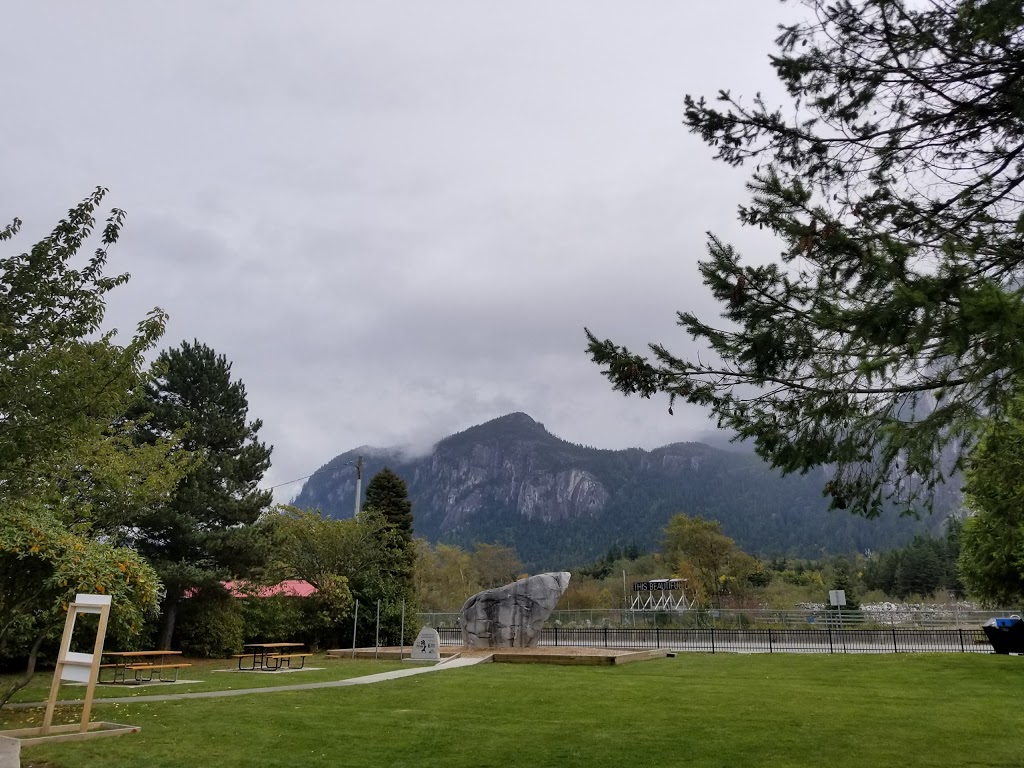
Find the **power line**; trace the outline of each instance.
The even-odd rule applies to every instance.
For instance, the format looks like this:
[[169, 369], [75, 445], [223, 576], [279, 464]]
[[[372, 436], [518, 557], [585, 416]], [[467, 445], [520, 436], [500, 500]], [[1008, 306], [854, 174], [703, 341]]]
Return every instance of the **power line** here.
[[[361, 481], [363, 464], [361, 455], [360, 456], [357, 461], [346, 462], [343, 466], [356, 466], [357, 472], [357, 479]], [[277, 484], [262, 490], [273, 490], [279, 487], [301, 481], [313, 476], [314, 472], [312, 474]]]
[[313, 474], [287, 481], [270, 487], [265, 490], [272, 490], [280, 487], [307, 479]]

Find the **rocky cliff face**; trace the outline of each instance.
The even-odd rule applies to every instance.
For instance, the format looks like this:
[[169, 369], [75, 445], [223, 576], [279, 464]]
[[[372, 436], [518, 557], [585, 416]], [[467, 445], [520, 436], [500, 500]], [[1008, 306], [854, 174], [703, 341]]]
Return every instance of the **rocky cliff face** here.
[[575, 445], [555, 437], [528, 415], [516, 412], [441, 440], [428, 456], [408, 457], [397, 451], [362, 447], [338, 456], [311, 476], [294, 502], [299, 506], [319, 509], [336, 518], [350, 517], [353, 512], [356, 456], [365, 457], [364, 482], [388, 465], [408, 482], [418, 536], [467, 545], [475, 541], [500, 542], [516, 546], [527, 565], [560, 567], [594, 558], [615, 543], [657, 547], [666, 521], [678, 511], [720, 520], [725, 531], [749, 551], [765, 554], [786, 553], [819, 556], [823, 550], [844, 552], [901, 543], [928, 524], [897, 518], [869, 521], [826, 511], [821, 475], [781, 478], [753, 455], [721, 451], [702, 444], [679, 443], [652, 450], [606, 451]]

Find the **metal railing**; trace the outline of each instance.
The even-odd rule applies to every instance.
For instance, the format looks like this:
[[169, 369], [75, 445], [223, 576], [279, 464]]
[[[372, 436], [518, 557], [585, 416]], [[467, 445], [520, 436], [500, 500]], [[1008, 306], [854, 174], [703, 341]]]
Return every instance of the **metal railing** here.
[[[639, 628], [565, 628], [556, 626], [543, 629], [538, 644], [543, 647], [582, 647], [616, 649], [661, 649], [679, 651], [718, 652], [813, 653], [918, 653], [922, 652], [993, 653], [992, 647], [982, 629], [842, 629], [829, 626], [815, 629], [730, 629], [711, 628], [692, 629], [651, 627]], [[462, 631], [458, 627], [438, 627], [441, 645], [462, 645]]]
[[[1022, 609], [1012, 609], [985, 611], [959, 609], [898, 607], [893, 610], [880, 610], [872, 606], [857, 611], [813, 610], [732, 609], [695, 609], [683, 611], [637, 611], [613, 609], [554, 611], [545, 624], [549, 628], [604, 628], [755, 629], [811, 629], [823, 626], [841, 629], [979, 629], [990, 617], [1020, 615]], [[421, 613], [419, 617], [422, 626], [457, 627], [458, 613]]]

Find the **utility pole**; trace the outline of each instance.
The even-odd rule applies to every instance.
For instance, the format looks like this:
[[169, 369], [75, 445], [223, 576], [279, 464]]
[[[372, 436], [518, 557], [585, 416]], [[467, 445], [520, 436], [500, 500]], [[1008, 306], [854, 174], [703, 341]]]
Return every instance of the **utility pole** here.
[[356, 463], [355, 461], [356, 473], [356, 484], [355, 493], [354, 514], [354, 518], [358, 518], [360, 512], [361, 502], [361, 487], [363, 460], [363, 456], [358, 456]]

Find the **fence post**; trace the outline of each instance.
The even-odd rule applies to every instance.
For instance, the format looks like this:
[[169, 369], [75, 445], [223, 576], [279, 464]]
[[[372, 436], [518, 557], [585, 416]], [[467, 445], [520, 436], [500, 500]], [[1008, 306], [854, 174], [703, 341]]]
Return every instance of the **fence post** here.
[[769, 649], [770, 653], [773, 653], [772, 632], [771, 628], [768, 628], [768, 639]]
[[378, 598], [377, 605], [376, 634], [375, 635], [375, 649], [374, 658], [378, 659], [379, 639], [380, 617], [380, 601]]
[[965, 649], [963, 635], [963, 629], [958, 627], [958, 632], [960, 641], [961, 653], [965, 652]]
[[832, 630], [830, 625], [828, 628], [829, 645], [830, 649], [830, 654], [834, 654], [833, 640], [832, 635]]
[[554, 634], [555, 644], [556, 648], [559, 644], [558, 633], [559, 627], [556, 625], [554, 628]]
[[710, 630], [711, 636], [711, 648], [713, 655], [715, 652], [715, 640], [714, 627], [712, 626]]
[[895, 626], [891, 629], [893, 641], [894, 649], [894, 653], [898, 653], [897, 639]]
[[359, 603], [358, 598], [355, 602], [355, 606], [353, 626], [352, 654], [352, 658], [355, 658], [356, 646], [356, 638], [358, 615]]
[[608, 627], [609, 626], [605, 625], [604, 630], [604, 647], [608, 649]]
[[659, 650], [660, 648], [660, 627], [656, 626], [656, 646]]

